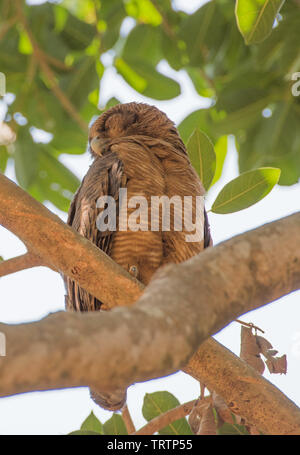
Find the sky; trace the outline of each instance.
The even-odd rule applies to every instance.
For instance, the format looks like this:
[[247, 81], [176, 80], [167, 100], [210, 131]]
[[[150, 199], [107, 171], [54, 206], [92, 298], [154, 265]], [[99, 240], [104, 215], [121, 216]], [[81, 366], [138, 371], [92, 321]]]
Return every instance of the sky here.
[[[111, 416], [110, 412], [100, 409], [89, 397], [88, 387], [70, 389], [28, 393], [0, 399], [0, 434], [66, 434], [77, 429], [92, 410], [103, 423]], [[64, 309], [64, 289], [61, 277], [56, 272], [40, 267], [24, 271], [0, 279], [0, 321], [4, 323], [20, 323], [38, 320], [50, 313]], [[299, 373], [300, 351], [300, 292], [297, 291], [271, 304], [242, 316], [240, 319], [254, 323], [265, 331], [265, 336], [279, 352], [279, 355], [287, 354], [288, 362], [288, 375], [272, 375], [265, 373], [266, 377], [300, 407]], [[228, 215], [217, 215], [209, 212], [209, 218], [214, 244], [218, 243], [238, 234], [293, 213], [299, 210], [300, 184], [289, 187], [276, 187], [265, 199], [247, 210]], [[198, 95], [183, 71], [175, 72], [164, 62], [160, 62], [159, 70], [177, 79], [181, 86], [182, 94], [173, 100], [157, 102], [144, 97], [138, 94], [126, 84], [113, 68], [107, 68], [101, 84], [100, 105], [104, 105], [113, 94], [123, 102], [142, 101], [156, 105], [178, 124], [187, 114], [198, 108], [208, 106], [209, 102]], [[128, 407], [138, 429], [145, 423], [141, 411], [144, 394], [160, 390], [167, 390], [175, 395], [182, 403], [196, 398], [199, 394], [199, 383], [184, 373], [180, 372], [168, 377], [133, 385], [128, 389]], [[210, 190], [206, 197], [206, 207], [209, 209], [223, 185], [238, 175], [237, 156], [232, 139], [221, 180]], [[6, 259], [26, 252], [23, 243], [11, 233], [0, 227], [0, 254]], [[240, 324], [233, 322], [214, 337], [238, 355], [240, 345]], [[91, 162], [86, 154], [74, 156], [61, 155], [61, 161], [68, 166], [80, 179], [84, 176]], [[179, 8], [192, 13], [204, 1], [196, 0], [178, 0], [174, 3]], [[66, 221], [66, 214], [56, 209], [52, 204], [48, 203], [47, 207]], [[10, 163], [6, 175], [15, 180], [13, 167]], [[106, 54], [107, 63], [112, 56]]]

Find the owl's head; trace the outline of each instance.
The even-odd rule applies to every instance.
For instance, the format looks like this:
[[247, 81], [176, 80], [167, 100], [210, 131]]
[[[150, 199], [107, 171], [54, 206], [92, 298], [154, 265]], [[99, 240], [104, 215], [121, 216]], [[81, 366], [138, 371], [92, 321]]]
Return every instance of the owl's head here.
[[184, 153], [185, 148], [183, 143], [173, 122], [164, 113], [154, 106], [143, 103], [130, 102], [132, 103], [119, 104], [111, 108], [97, 118], [90, 127], [89, 134], [89, 146], [93, 155], [98, 155], [97, 151], [100, 144], [108, 144], [110, 140], [128, 136], [137, 136], [135, 135], [148, 136], [154, 138], [159, 138], [169, 142], [174, 146], [181, 149]]

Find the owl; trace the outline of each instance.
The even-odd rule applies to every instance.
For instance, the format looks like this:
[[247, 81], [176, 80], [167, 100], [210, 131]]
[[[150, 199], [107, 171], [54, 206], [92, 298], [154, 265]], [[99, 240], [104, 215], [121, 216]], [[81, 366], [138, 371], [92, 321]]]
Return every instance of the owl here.
[[[204, 206], [204, 189], [198, 176], [191, 164], [184, 144], [173, 123], [165, 114], [155, 107], [142, 103], [131, 102], [114, 106], [98, 117], [89, 128], [88, 148], [93, 158], [92, 163], [73, 199], [69, 211], [67, 223], [80, 234], [87, 238], [143, 284], [147, 285], [157, 269], [170, 262], [177, 263], [187, 260], [212, 244], [207, 216]], [[105, 310], [105, 305], [99, 300], [80, 287], [76, 282], [66, 276], [66, 309], [74, 311], [97, 311]], [[99, 394], [91, 392], [93, 398], [102, 407], [112, 410], [121, 408], [126, 398], [125, 392], [120, 390], [113, 394]]]

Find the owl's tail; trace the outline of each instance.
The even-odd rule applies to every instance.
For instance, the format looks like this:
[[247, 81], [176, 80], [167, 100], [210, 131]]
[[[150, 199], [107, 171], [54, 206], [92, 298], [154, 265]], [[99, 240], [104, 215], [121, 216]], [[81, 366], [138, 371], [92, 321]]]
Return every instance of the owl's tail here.
[[99, 393], [94, 391], [95, 390], [90, 390], [90, 395], [94, 402], [103, 408], [112, 411], [120, 410], [125, 404], [126, 402], [127, 394], [126, 390], [122, 389], [116, 389], [114, 392], [108, 393], [103, 392]]

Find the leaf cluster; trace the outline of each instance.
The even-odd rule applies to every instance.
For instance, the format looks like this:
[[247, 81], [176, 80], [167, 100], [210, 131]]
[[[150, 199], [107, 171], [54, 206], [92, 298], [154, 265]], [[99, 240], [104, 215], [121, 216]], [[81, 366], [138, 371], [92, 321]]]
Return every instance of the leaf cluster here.
[[[298, 2], [277, 0], [236, 0], [236, 8], [231, 1], [215, 0], [208, 2], [190, 15], [174, 9], [170, 1], [132, 0], [99, 0], [48, 2], [38, 5], [28, 5], [21, 1], [0, 0], [0, 71], [5, 74], [7, 95], [3, 101], [6, 111], [4, 122], [13, 132], [11, 142], [0, 146], [0, 170], [4, 173], [9, 159], [13, 160], [18, 182], [40, 201], [50, 201], [62, 210], [67, 210], [71, 197], [79, 183], [77, 177], [62, 163], [61, 154], [81, 154], [86, 150], [86, 127], [94, 115], [99, 115], [99, 89], [105, 69], [110, 66], [102, 56], [109, 55], [113, 67], [133, 89], [151, 99], [164, 100], [176, 98], [181, 92], [180, 84], [170, 76], [162, 73], [159, 63], [165, 60], [173, 70], [186, 72], [199, 96], [210, 99], [210, 107], [193, 111], [178, 126], [185, 143], [196, 128], [205, 133], [215, 146], [216, 161], [214, 170], [210, 151], [202, 164], [210, 166], [205, 171], [205, 187], [216, 182], [221, 174], [227, 148], [227, 135], [234, 135], [238, 151], [240, 172], [244, 173], [257, 169], [281, 168], [279, 184], [290, 185], [297, 182], [300, 174], [300, 109], [299, 98], [292, 95], [292, 76], [299, 68], [299, 36], [300, 10]], [[249, 197], [249, 202], [264, 196], [277, 178], [275, 172], [262, 171], [247, 175], [249, 185], [256, 185], [263, 174], [259, 195]], [[247, 202], [240, 201], [229, 209], [238, 210], [247, 206]], [[220, 206], [213, 207], [220, 213], [228, 213], [227, 204]], [[114, 96], [105, 107], [115, 105], [118, 101]]]

